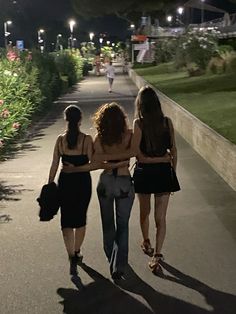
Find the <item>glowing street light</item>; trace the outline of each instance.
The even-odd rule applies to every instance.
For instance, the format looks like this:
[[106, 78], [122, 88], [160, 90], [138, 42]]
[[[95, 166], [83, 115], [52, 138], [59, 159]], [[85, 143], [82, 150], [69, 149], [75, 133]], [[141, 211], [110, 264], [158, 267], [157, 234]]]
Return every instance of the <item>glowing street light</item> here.
[[109, 40], [106, 42], [108, 46], [110, 45], [110, 41]]
[[9, 21], [4, 22], [4, 34], [5, 42], [5, 46], [7, 49], [8, 42], [7, 37], [12, 33], [8, 32], [7, 26], [12, 24], [12, 21], [8, 20]]
[[171, 23], [173, 19], [173, 16], [169, 15], [168, 15], [166, 19], [167, 19], [167, 22]]
[[92, 42], [94, 37], [94, 33], [92, 32], [90, 32], [89, 35], [90, 41]]
[[103, 40], [103, 38], [101, 36], [99, 39], [100, 46], [102, 46]]
[[179, 24], [183, 24], [182, 20], [182, 16], [184, 12], [184, 8], [182, 7], [178, 7], [177, 12], [179, 16], [178, 21], [181, 23]]
[[132, 24], [130, 24], [130, 28], [133, 29], [135, 28], [135, 26], [132, 22]]
[[45, 31], [44, 29], [39, 29], [37, 33], [38, 35], [38, 44], [41, 51], [42, 52], [44, 51], [44, 47], [45, 45], [44, 40], [42, 36], [43, 33], [44, 35]]
[[76, 24], [76, 23], [72, 18], [70, 21], [69, 19], [68, 25], [69, 23], [70, 31], [70, 39], [69, 37], [70, 47], [72, 50], [73, 46], [73, 33], [74, 27]]
[[62, 50], [63, 48], [61, 44], [61, 42], [62, 34], [58, 34], [56, 38], [56, 50]]
[[184, 8], [183, 7], [179, 7], [177, 10], [178, 14], [181, 15], [183, 14], [184, 10]]

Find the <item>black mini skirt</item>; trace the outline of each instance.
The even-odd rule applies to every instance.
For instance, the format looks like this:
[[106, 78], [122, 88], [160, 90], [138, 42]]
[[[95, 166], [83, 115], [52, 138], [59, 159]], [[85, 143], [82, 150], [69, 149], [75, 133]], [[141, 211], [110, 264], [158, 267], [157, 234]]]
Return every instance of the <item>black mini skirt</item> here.
[[170, 163], [159, 163], [151, 164], [141, 163], [137, 163], [133, 175], [133, 179], [134, 183], [135, 193], [144, 194], [164, 194], [179, 191], [180, 187], [176, 174], [173, 168]]

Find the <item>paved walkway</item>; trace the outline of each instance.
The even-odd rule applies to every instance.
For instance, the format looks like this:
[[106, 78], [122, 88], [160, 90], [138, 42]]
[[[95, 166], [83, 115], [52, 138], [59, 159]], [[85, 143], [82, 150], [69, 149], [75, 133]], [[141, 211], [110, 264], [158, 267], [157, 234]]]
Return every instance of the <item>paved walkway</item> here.
[[[138, 91], [128, 77], [123, 75], [117, 75], [114, 85], [114, 93], [109, 95], [107, 83], [104, 77], [89, 76], [70, 93], [62, 97], [55, 104], [53, 112], [36, 127], [32, 138], [13, 156], [5, 162], [0, 163], [0, 245], [1, 249], [0, 260], [0, 314], [51, 314], [66, 313], [70, 314], [93, 313], [106, 314], [121, 313], [128, 314], [132, 313], [185, 314], [200, 313], [235, 314], [236, 310], [236, 227], [236, 194], [183, 139], [177, 135], [177, 143], [179, 155], [178, 173], [182, 190], [171, 197], [168, 213], [168, 232], [163, 252], [166, 258], [164, 278], [155, 277], [147, 268], [148, 258], [142, 254], [140, 247], [141, 236], [138, 220], [138, 205], [136, 200], [134, 204], [130, 222], [130, 265], [126, 280], [119, 286], [114, 285], [110, 279], [108, 266], [102, 248], [101, 222], [95, 188], [100, 171], [93, 172], [93, 197], [89, 208], [87, 233], [84, 245], [84, 267], [79, 271], [80, 279], [68, 276], [68, 264], [59, 226], [59, 216], [49, 223], [38, 222], [38, 208], [35, 200], [42, 186], [47, 180], [54, 144], [57, 134], [64, 130], [65, 125], [62, 115], [62, 111], [68, 103], [79, 103], [84, 113], [82, 128], [90, 134], [95, 134], [90, 117], [100, 104], [115, 100], [125, 107], [132, 122], [134, 107], [134, 99]], [[154, 224], [151, 220], [151, 239], [154, 239]]]

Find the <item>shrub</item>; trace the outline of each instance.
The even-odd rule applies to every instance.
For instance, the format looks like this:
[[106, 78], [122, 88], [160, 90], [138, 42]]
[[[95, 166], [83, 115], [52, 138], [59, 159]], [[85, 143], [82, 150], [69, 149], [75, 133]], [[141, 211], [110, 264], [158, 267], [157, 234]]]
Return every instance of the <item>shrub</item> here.
[[173, 60], [175, 56], [178, 43], [178, 40], [174, 38], [175, 39], [164, 39], [160, 40], [156, 43], [155, 50], [155, 59], [156, 63], [164, 63], [169, 62]]
[[217, 32], [214, 30], [210, 31], [203, 29], [204, 30], [196, 29], [189, 29], [181, 41], [181, 46], [178, 48], [183, 52], [183, 56], [185, 59], [186, 64], [191, 63], [195, 63], [201, 70], [205, 70], [210, 60], [214, 55], [218, 48], [217, 41], [217, 36], [216, 38]]
[[35, 66], [31, 66], [31, 69], [26, 69], [24, 62], [19, 59], [11, 61], [3, 58], [0, 62], [0, 117], [1, 115], [0, 124], [0, 139], [2, 148], [8, 144], [15, 137], [21, 132], [25, 130], [30, 122], [30, 118], [34, 110], [41, 104], [44, 97], [43, 96], [38, 84], [38, 77], [39, 75], [38, 70]]

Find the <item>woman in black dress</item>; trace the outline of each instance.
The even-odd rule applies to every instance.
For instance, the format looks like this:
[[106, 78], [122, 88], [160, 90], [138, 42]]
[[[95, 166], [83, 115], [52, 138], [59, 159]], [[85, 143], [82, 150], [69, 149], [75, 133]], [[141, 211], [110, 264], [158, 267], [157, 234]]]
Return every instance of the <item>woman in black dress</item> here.
[[[81, 172], [67, 173], [62, 169], [59, 176], [58, 184], [61, 206], [61, 225], [64, 241], [70, 262], [70, 272], [72, 275], [77, 273], [76, 264], [83, 259], [80, 251], [85, 235], [87, 211], [91, 196], [91, 178], [89, 172]], [[91, 136], [82, 133], [80, 129], [82, 114], [80, 108], [71, 104], [64, 110], [65, 119], [68, 123], [65, 133], [58, 136], [54, 149], [53, 159], [49, 175], [49, 183], [53, 182], [61, 159], [63, 165], [69, 164], [76, 166], [81, 166], [87, 164], [91, 160], [93, 149], [93, 142]]]
[[[176, 176], [177, 152], [175, 141], [174, 130], [171, 119], [164, 116], [159, 99], [155, 91], [150, 86], [141, 88], [136, 99], [136, 109], [138, 118], [134, 122], [134, 138], [136, 143], [139, 143], [139, 149], [136, 155], [137, 163], [134, 173], [134, 183], [135, 191], [138, 195], [140, 210], [140, 222], [143, 238], [142, 248], [145, 253], [151, 256], [153, 255], [152, 259], [149, 263], [149, 268], [154, 272], [161, 270], [159, 262], [163, 257], [161, 252], [166, 232], [166, 215], [170, 193], [180, 190], [179, 184]], [[155, 252], [150, 243], [149, 236], [149, 217], [151, 206], [151, 195], [154, 194], [155, 206], [156, 239]], [[167, 158], [160, 162], [157, 158]], [[145, 160], [147, 156], [149, 160]]]

